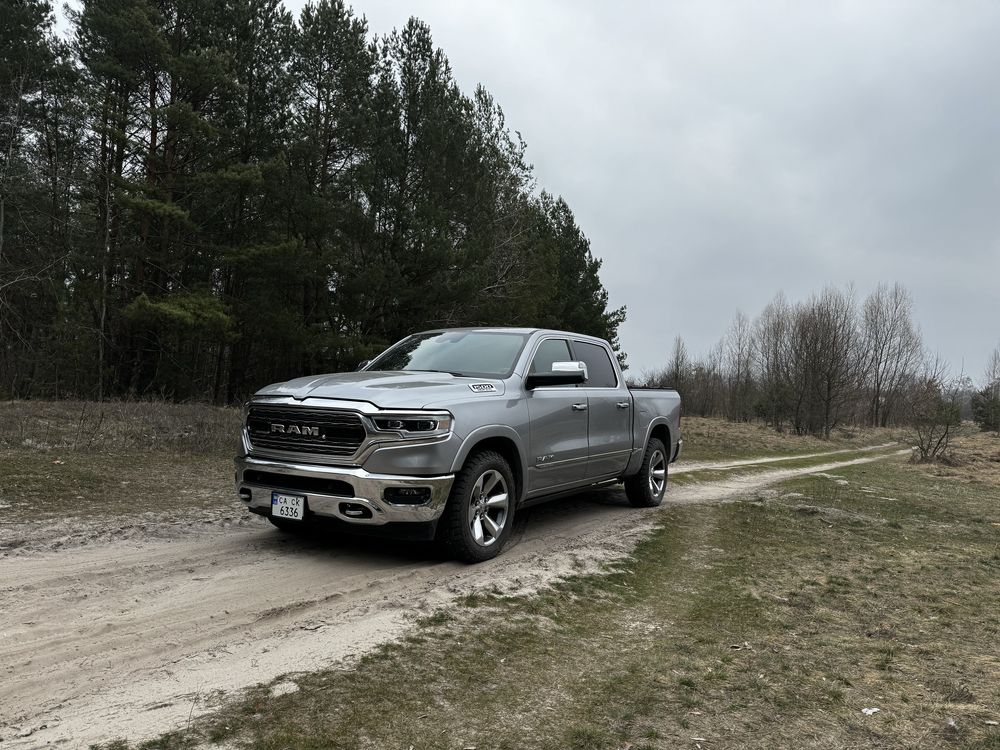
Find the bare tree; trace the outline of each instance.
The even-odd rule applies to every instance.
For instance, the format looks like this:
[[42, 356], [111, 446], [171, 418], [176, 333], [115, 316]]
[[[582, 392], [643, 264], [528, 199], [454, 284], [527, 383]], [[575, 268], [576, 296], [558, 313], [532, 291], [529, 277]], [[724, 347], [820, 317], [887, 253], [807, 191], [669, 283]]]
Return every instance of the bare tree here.
[[748, 421], [753, 415], [753, 400], [754, 382], [753, 373], [754, 341], [751, 324], [746, 315], [738, 311], [724, 339], [723, 350], [723, 363], [727, 394], [726, 417], [734, 421]]
[[851, 290], [843, 292], [831, 287], [804, 303], [797, 305], [791, 315], [787, 356], [785, 366], [789, 410], [792, 423], [797, 433], [811, 433], [828, 437], [837, 424], [851, 416], [858, 391], [861, 373], [860, 338], [858, 330], [856, 305]]
[[788, 380], [789, 339], [792, 326], [792, 311], [783, 295], [779, 294], [767, 306], [754, 323], [754, 351], [755, 367], [765, 419], [779, 431], [783, 430], [784, 422], [788, 419], [790, 391]]
[[920, 335], [912, 321], [912, 300], [906, 289], [897, 283], [893, 285], [881, 284], [865, 301], [862, 314], [864, 359], [863, 363], [868, 402], [867, 419], [874, 426], [886, 426], [895, 414], [904, 384], [912, 381], [920, 363], [921, 347]]
[[685, 400], [685, 413], [701, 416], [716, 416], [722, 413], [724, 405], [724, 387], [722, 370], [723, 346], [721, 340], [710, 351], [705, 359], [695, 360], [691, 363], [685, 389], [682, 395]]
[[669, 361], [664, 367], [643, 371], [640, 377], [631, 379], [629, 383], [640, 387], [657, 388], [672, 388], [685, 393], [685, 398], [687, 398], [691, 378], [692, 362], [688, 354], [687, 348], [682, 338], [678, 335], [674, 341]]
[[685, 343], [679, 334], [674, 341], [671, 356], [666, 369], [666, 382], [679, 391], [685, 391], [691, 367], [691, 361]]
[[[924, 358], [920, 333], [912, 318], [912, 297], [900, 284], [881, 284], [859, 306], [852, 288], [830, 287], [802, 302], [791, 304], [779, 293], [752, 322], [738, 312], [725, 335], [704, 359], [691, 358], [682, 339], [676, 338], [670, 359], [662, 369], [646, 376], [646, 385], [675, 385], [683, 390], [688, 413], [744, 420], [762, 417], [778, 431], [790, 426], [798, 433], [828, 437], [842, 423], [880, 425], [921, 423], [921, 434], [930, 423], [930, 394], [947, 394], [947, 402], [967, 410], [984, 396], [971, 386], [968, 378], [945, 380]], [[1000, 346], [991, 358], [987, 381], [994, 386], [1000, 411]], [[927, 438], [941, 438], [936, 421]], [[942, 445], [945, 449], [954, 428], [948, 425]]]

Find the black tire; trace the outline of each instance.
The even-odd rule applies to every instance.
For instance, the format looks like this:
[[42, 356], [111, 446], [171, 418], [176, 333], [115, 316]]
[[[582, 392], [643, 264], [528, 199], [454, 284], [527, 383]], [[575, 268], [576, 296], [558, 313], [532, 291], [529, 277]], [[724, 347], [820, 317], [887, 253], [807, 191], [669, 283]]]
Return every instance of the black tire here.
[[[446, 507], [438, 526], [438, 539], [451, 556], [469, 563], [481, 562], [497, 557], [509, 536], [513, 521], [516, 491], [511, 470], [506, 460], [495, 451], [482, 451], [471, 456], [456, 476]], [[475, 538], [478, 518], [479, 539]], [[505, 496], [504, 502], [498, 501], [501, 494]]]
[[[627, 498], [630, 504], [636, 507], [655, 507], [661, 504], [666, 490], [669, 464], [667, 451], [662, 441], [657, 438], [651, 438], [648, 444], [638, 473], [631, 477], [626, 478], [624, 484]], [[662, 472], [662, 476], [654, 472]]]

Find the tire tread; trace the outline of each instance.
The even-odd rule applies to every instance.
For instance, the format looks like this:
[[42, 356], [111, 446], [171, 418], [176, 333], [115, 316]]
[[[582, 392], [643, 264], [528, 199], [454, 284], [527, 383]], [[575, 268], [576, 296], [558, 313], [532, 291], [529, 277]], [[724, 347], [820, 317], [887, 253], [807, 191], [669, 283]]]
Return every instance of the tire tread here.
[[[625, 479], [624, 484], [627, 500], [635, 507], [655, 507], [660, 505], [666, 492], [666, 487], [660, 497], [653, 497], [649, 489], [648, 477], [650, 468], [649, 464], [653, 453], [658, 449], [667, 457], [667, 450], [660, 438], [650, 438], [639, 471], [634, 475]], [[669, 468], [669, 462], [664, 465]]]
[[[457, 475], [451, 490], [448, 501], [438, 527], [438, 540], [453, 557], [468, 563], [481, 562], [495, 557], [503, 548], [513, 523], [516, 494], [508, 461], [500, 454], [491, 450], [482, 450], [469, 457]], [[468, 497], [473, 485], [483, 471], [489, 468], [498, 468], [497, 463], [502, 469], [508, 484], [508, 491], [510, 495], [506, 527], [501, 539], [488, 547], [479, 546], [466, 534], [465, 523], [462, 513], [463, 500]]]

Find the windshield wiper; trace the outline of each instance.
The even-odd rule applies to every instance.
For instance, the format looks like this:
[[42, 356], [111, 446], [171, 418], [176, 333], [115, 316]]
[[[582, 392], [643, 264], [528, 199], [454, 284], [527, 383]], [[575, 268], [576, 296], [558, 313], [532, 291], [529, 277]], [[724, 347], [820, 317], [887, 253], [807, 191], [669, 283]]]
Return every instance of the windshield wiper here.
[[462, 373], [458, 372], [435, 369], [411, 369], [405, 371], [412, 372], [428, 372], [449, 374], [456, 377], [469, 377]]

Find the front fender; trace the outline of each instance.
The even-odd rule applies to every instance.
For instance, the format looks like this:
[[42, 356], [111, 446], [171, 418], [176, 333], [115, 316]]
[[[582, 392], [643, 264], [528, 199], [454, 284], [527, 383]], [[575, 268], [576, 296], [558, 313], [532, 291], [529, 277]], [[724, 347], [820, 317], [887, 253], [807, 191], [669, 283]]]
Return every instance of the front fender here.
[[475, 447], [484, 441], [499, 438], [506, 440], [512, 443], [517, 453], [519, 466], [514, 468], [519, 469], [520, 477], [527, 477], [526, 451], [522, 437], [514, 428], [508, 425], [493, 424], [481, 426], [472, 431], [464, 440], [460, 447], [450, 471], [454, 473], [460, 470]]

